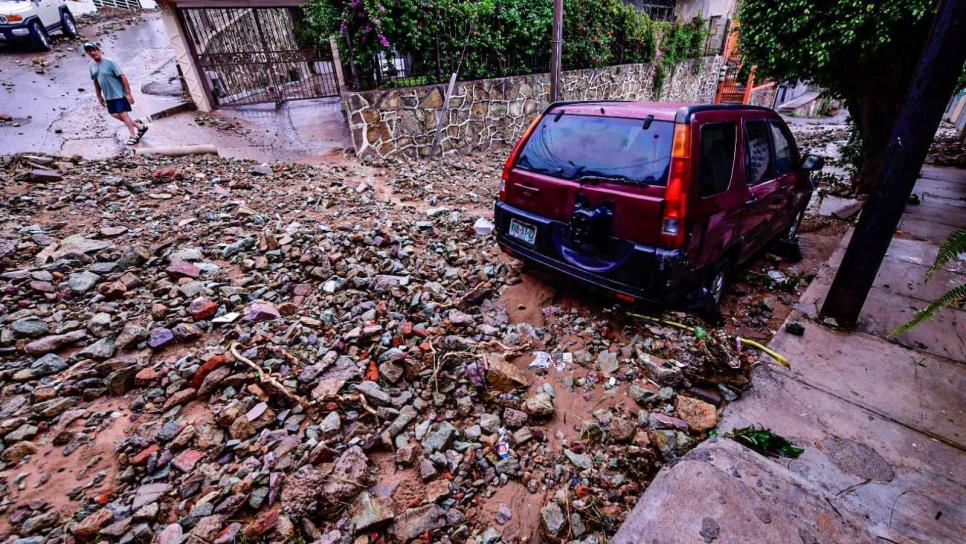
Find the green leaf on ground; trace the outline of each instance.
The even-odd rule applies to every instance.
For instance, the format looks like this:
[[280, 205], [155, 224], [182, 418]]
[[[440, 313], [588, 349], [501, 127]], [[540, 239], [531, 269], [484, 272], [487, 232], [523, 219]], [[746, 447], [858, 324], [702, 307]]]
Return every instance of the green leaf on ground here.
[[765, 456], [774, 457], [798, 458], [805, 450], [801, 447], [774, 433], [768, 429], [752, 426], [735, 429], [726, 435], [745, 446]]

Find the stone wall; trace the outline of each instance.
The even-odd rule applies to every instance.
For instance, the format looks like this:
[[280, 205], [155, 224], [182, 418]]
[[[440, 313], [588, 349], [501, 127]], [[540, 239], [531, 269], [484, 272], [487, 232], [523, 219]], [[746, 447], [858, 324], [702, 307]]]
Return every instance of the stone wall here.
[[[550, 82], [548, 73], [456, 83], [439, 144], [443, 152], [482, 150], [514, 143], [533, 117], [549, 104]], [[427, 86], [345, 93], [344, 100], [355, 151], [361, 156], [391, 156], [426, 157], [430, 151], [446, 89], [445, 84]], [[620, 99], [695, 102], [711, 102], [714, 97], [721, 56], [686, 60], [668, 70], [659, 93], [654, 92], [654, 64], [633, 64], [594, 69], [567, 71], [562, 74], [562, 100]]]

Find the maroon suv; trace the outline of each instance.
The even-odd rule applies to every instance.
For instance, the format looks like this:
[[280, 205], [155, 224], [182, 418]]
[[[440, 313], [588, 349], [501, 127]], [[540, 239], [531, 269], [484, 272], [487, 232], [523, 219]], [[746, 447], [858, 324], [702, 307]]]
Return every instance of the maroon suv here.
[[821, 169], [823, 160], [815, 155], [802, 158], [784, 121], [771, 109], [750, 106], [681, 104], [607, 101], [554, 103], [528, 127], [505, 164], [495, 213], [498, 244], [508, 253], [609, 290], [622, 300], [714, 309], [721, 298], [727, 272], [773, 240], [797, 241], [797, 230], [813, 188], [808, 171]]

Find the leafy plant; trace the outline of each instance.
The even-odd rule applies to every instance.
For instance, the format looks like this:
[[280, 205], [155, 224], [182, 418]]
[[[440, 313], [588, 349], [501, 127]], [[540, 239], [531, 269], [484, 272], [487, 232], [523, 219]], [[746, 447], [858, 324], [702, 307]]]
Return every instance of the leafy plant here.
[[743, 445], [765, 456], [774, 457], [798, 458], [806, 450], [766, 428], [753, 426], [735, 429], [726, 435]]
[[[548, 71], [550, 62], [552, 11], [552, 0], [310, 0], [306, 10], [307, 22], [298, 25], [300, 35], [313, 36], [320, 46], [334, 33], [348, 62], [361, 80], [374, 79], [377, 73], [383, 81], [369, 81], [390, 88], [396, 65], [390, 59], [405, 58], [408, 72], [406, 79], [419, 78], [433, 82], [445, 81], [451, 71], [458, 69], [463, 80]], [[682, 24], [658, 23], [622, 0], [565, 0], [563, 63], [564, 69], [593, 68], [617, 64], [650, 62], [655, 59], [659, 40], [665, 49], [665, 65], [699, 54], [707, 34], [707, 25], [699, 20]]]
[[737, 15], [739, 22], [739, 47], [746, 64], [757, 66], [756, 75], [780, 81], [791, 80], [811, 81], [823, 88], [832, 98], [840, 98], [855, 122], [862, 160], [854, 180], [864, 190], [870, 190], [884, 161], [888, 140], [912, 80], [938, 5], [938, 0], [788, 0], [780, 2], [769, 0], [740, 0]]
[[[916, 313], [911, 319], [890, 333], [891, 338], [897, 336], [918, 326], [925, 321], [933, 318], [943, 309], [961, 305], [966, 303], [966, 282], [953, 288]], [[933, 264], [926, 273], [926, 282], [930, 279], [934, 273], [966, 251], [966, 228], [960, 228], [949, 237], [942, 245]]]

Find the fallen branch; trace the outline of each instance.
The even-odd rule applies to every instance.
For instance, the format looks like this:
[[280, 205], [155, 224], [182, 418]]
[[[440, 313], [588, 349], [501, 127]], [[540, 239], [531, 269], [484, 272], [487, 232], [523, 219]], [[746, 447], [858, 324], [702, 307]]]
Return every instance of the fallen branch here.
[[268, 385], [278, 393], [290, 400], [297, 403], [307, 410], [311, 407], [313, 403], [302, 397], [293, 393], [275, 378], [268, 374], [258, 365], [249, 359], [243, 356], [237, 351], [238, 343], [233, 341], [229, 349], [234, 358], [248, 366], [255, 372], [256, 376], [262, 384]]

